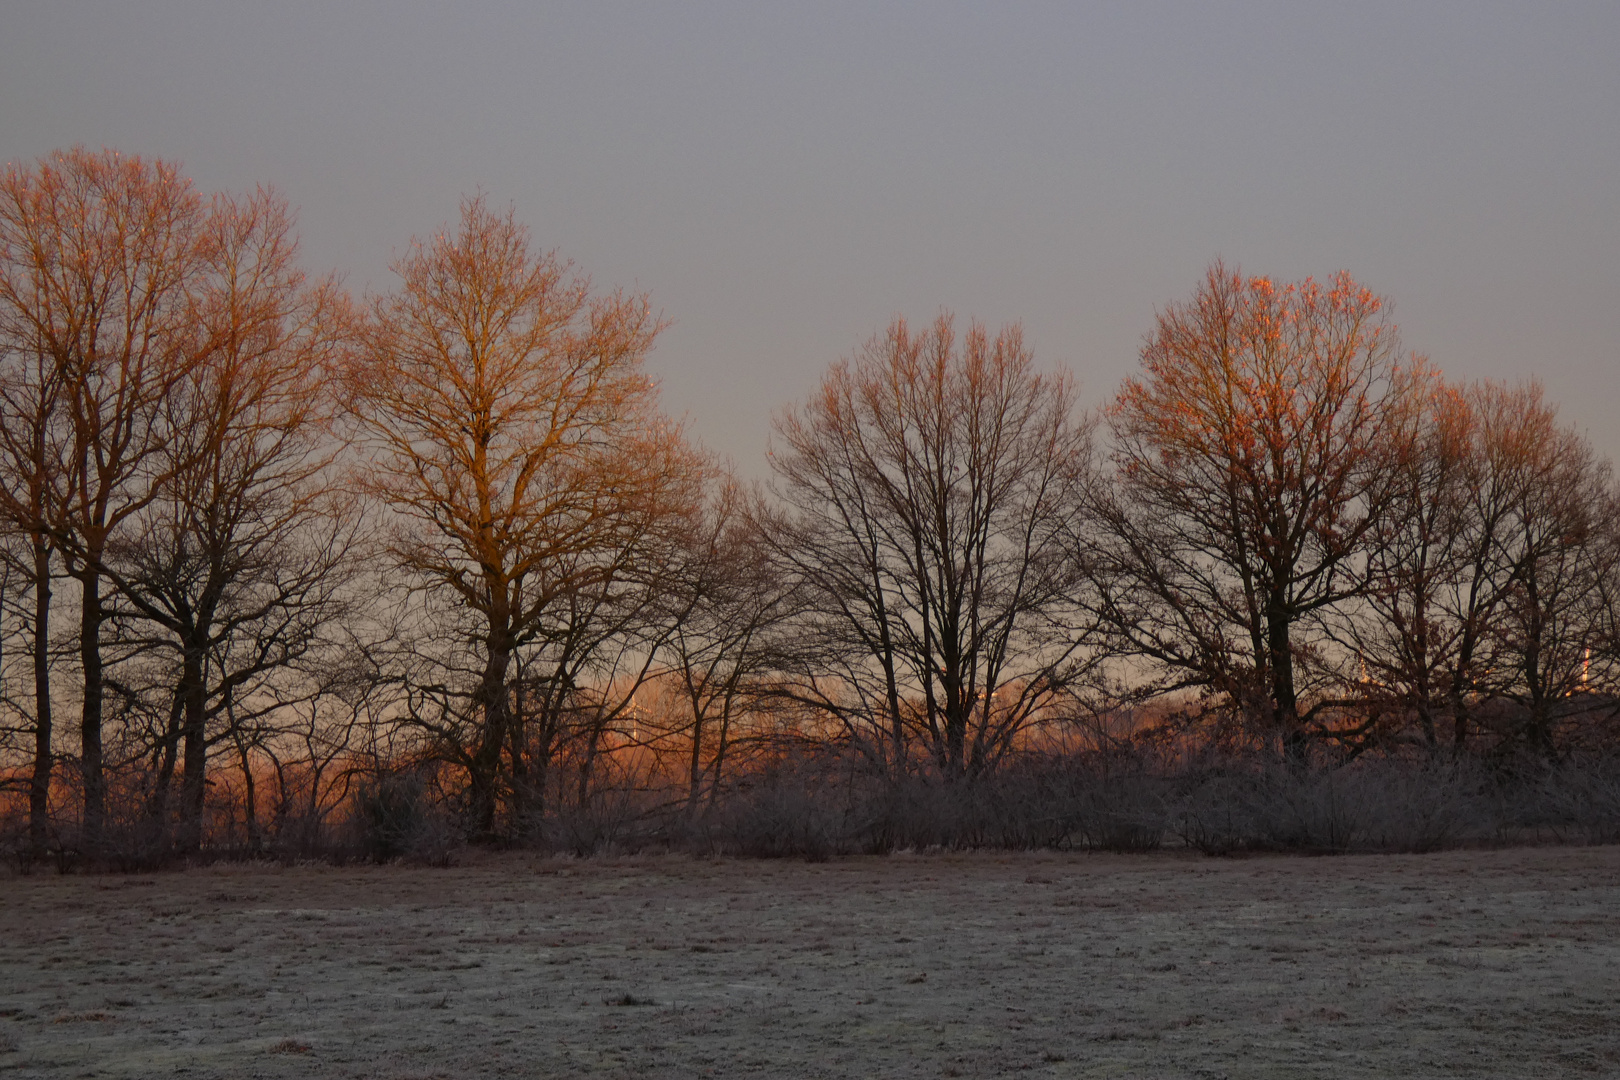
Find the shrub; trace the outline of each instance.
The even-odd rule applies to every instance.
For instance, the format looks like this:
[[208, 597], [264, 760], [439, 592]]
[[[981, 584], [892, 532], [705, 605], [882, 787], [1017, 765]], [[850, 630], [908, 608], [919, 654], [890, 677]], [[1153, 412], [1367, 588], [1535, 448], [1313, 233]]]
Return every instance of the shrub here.
[[434, 846], [437, 831], [433, 827], [421, 777], [408, 773], [382, 773], [360, 786], [354, 798], [361, 850], [371, 859], [380, 862], [421, 855]]
[[1188, 845], [1213, 855], [1245, 850], [1316, 852], [1379, 851], [1431, 851], [1469, 839], [1482, 839], [1492, 834], [1496, 823], [1482, 790], [1485, 780], [1467, 766], [1382, 759], [1362, 761], [1338, 768], [1306, 768], [1273, 763], [1228, 766], [1187, 778], [1176, 812], [1176, 831]]

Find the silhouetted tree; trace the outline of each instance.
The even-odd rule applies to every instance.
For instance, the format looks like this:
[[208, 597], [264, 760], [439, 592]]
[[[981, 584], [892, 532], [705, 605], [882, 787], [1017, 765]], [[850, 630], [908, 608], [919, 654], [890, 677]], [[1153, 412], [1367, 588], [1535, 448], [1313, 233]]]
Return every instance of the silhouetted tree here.
[[330, 387], [324, 375], [349, 325], [343, 300], [330, 285], [310, 286], [298, 266], [292, 218], [281, 198], [263, 189], [247, 197], [215, 196], [206, 221], [208, 272], [199, 294], [198, 314], [214, 347], [169, 398], [171, 440], [160, 455], [172, 480], [107, 549], [107, 574], [118, 589], [112, 604], [122, 643], [163, 668], [170, 721], [158, 740], [150, 810], [163, 824], [178, 751], [183, 751], [181, 848], [194, 848], [201, 838], [209, 745], [234, 735], [221, 720], [263, 715], [300, 690], [276, 681], [317, 648], [345, 607], [343, 596], [359, 514], [331, 490]]
[[50, 538], [80, 587], [79, 652], [83, 678], [80, 756], [85, 831], [94, 843], [104, 818], [102, 629], [106, 616], [103, 593], [107, 544], [124, 525], [152, 502], [183, 465], [169, 452], [176, 437], [170, 398], [215, 346], [198, 311], [198, 285], [209, 269], [208, 207], [171, 163], [75, 149], [57, 153], [29, 168], [10, 166], [0, 178], [0, 299], [10, 358], [45, 357], [58, 419], [51, 424], [42, 504]]
[[1097, 614], [1118, 653], [1150, 663], [1160, 673], [1160, 688], [1207, 692], [1297, 761], [1304, 753], [1313, 723], [1334, 701], [1333, 678], [1311, 679], [1324, 636], [1313, 622], [1366, 587], [1358, 560], [1396, 492], [1391, 470], [1410, 441], [1428, 381], [1420, 364], [1403, 357], [1382, 301], [1341, 273], [1325, 286], [1312, 281], [1282, 287], [1263, 277], [1247, 278], [1216, 263], [1190, 302], [1165, 308], [1141, 353], [1142, 374], [1127, 380], [1107, 415], [1113, 435], [1113, 484], [1096, 487], [1092, 503], [1098, 534], [1080, 537], [1078, 554], [1100, 596]]
[[670, 676], [678, 691], [679, 736], [686, 740], [685, 769], [687, 813], [694, 818], [718, 792], [737, 732], [739, 713], [757, 698], [776, 652], [774, 636], [792, 609], [793, 583], [774, 574], [758, 523], [763, 509], [732, 479], [718, 486], [701, 523], [681, 553], [669, 595], [671, 630], [665, 648]]
[[1491, 582], [1499, 599], [1487, 624], [1486, 657], [1471, 670], [1476, 695], [1504, 698], [1517, 706], [1508, 729], [1498, 734], [1541, 756], [1552, 756], [1558, 749], [1558, 730], [1580, 692], [1592, 689], [1592, 656], [1597, 652], [1597, 689], [1607, 689], [1610, 664], [1602, 646], [1604, 581], [1614, 573], [1617, 556], [1613, 523], [1617, 507], [1611, 469], [1576, 430], [1556, 423], [1556, 410], [1543, 401], [1541, 387], [1533, 383], [1516, 389], [1487, 383], [1476, 390], [1484, 477], [1479, 491], [1494, 490], [1502, 512], [1491, 533]]
[[660, 328], [644, 297], [613, 293], [591, 298], [589, 284], [550, 254], [531, 254], [527, 230], [510, 214], [494, 215], [480, 197], [464, 200], [459, 225], [418, 243], [393, 266], [401, 280], [398, 290], [374, 300], [363, 343], [347, 373], [348, 396], [359, 427], [364, 489], [383, 501], [394, 517], [387, 553], [413, 584], [436, 594], [437, 611], [468, 620], [457, 627], [480, 656], [474, 685], [446, 682], [436, 700], [464, 702], [437, 717], [443, 751], [467, 772], [474, 830], [485, 837], [495, 834], [505, 756], [511, 744], [513, 659], [521, 650], [545, 636], [555, 605], [627, 573], [641, 557], [624, 539], [648, 534], [648, 522], [693, 503], [703, 468], [678, 431], [657, 413], [655, 387], [640, 367]]
[[0, 518], [14, 543], [4, 544], [8, 588], [5, 600], [21, 624], [31, 661], [31, 701], [11, 703], [15, 713], [27, 715], [32, 759], [29, 778], [29, 844], [32, 858], [42, 857], [47, 844], [50, 791], [55, 759], [51, 677], [52, 668], [51, 625], [55, 550], [50, 529], [48, 498], [62, 435], [58, 410], [61, 380], [57, 367], [41, 349], [27, 347], [33, 336], [25, 320], [15, 320], [15, 308], [0, 306], [0, 406]]
[[1088, 465], [1089, 427], [1076, 417], [1072, 384], [1060, 375], [1039, 374], [1016, 325], [991, 336], [975, 324], [959, 342], [948, 314], [931, 327], [916, 335], [899, 319], [851, 362], [836, 363], [810, 401], [778, 418], [771, 460], [780, 510], [765, 517], [764, 530], [780, 573], [797, 581], [803, 607], [792, 629], [800, 644], [785, 691], [827, 712], [871, 748], [903, 759], [912, 736], [920, 736], [935, 764], [949, 777], [993, 769], [1021, 731], [1071, 678], [1082, 654], [1072, 615], [1077, 581], [1064, 548], [1063, 533], [1079, 510], [1076, 496]]

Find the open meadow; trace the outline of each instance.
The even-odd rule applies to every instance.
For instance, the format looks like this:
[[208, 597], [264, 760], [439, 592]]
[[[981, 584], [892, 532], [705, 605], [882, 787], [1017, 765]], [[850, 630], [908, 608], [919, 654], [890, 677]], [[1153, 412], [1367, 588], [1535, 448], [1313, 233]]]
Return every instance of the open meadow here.
[[1385, 856], [1208, 858], [1191, 855], [996, 854], [871, 856], [818, 863], [662, 857], [574, 860], [502, 855], [451, 868], [232, 865], [138, 876], [11, 876], [0, 882], [0, 1072], [16, 1076], [360, 1077], [587, 1076], [977, 1077], [1015, 1073], [1061, 1077], [1620, 1077], [1620, 847], [1558, 847]]

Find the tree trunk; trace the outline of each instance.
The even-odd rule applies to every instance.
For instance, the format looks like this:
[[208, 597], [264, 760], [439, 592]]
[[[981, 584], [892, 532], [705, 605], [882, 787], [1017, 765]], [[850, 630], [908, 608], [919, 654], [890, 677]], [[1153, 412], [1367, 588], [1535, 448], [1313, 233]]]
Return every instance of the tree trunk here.
[[149, 819], [160, 833], [168, 829], [168, 810], [170, 791], [177, 764], [180, 740], [182, 735], [184, 708], [183, 688], [178, 688], [172, 697], [167, 727], [163, 734], [156, 775], [153, 781], [147, 811]]
[[183, 743], [184, 751], [182, 798], [183, 825], [180, 840], [180, 849], [185, 852], [194, 852], [201, 846], [206, 792], [206, 690], [201, 649], [188, 647], [184, 655], [181, 682], [181, 695], [184, 705]]
[[47, 844], [50, 784], [53, 765], [52, 747], [53, 725], [50, 679], [49, 630], [50, 600], [50, 549], [40, 536], [35, 536], [33, 545], [34, 567], [35, 611], [32, 654], [35, 705], [35, 747], [29, 794], [30, 847], [32, 858], [42, 858]]
[[965, 712], [968, 707], [963, 698], [963, 691], [959, 685], [946, 687], [945, 717], [946, 773], [948, 780], [958, 780], [966, 776], [966, 738], [968, 722]]
[[1465, 753], [1470, 729], [1470, 707], [1469, 698], [1471, 690], [1473, 659], [1475, 648], [1475, 635], [1471, 624], [1465, 627], [1455, 664], [1450, 675], [1447, 696], [1452, 715], [1453, 724], [1451, 749], [1454, 760], [1460, 760]]
[[97, 567], [99, 551], [84, 559], [79, 576], [82, 587], [80, 650], [83, 679], [83, 694], [80, 729], [81, 749], [81, 773], [83, 788], [83, 826], [86, 843], [93, 849], [100, 846], [105, 821], [106, 799], [102, 739], [103, 709], [103, 664], [100, 646], [100, 633], [103, 617], [100, 599], [100, 576]]
[[511, 814], [513, 835], [519, 839], [526, 838], [532, 831], [532, 793], [528, 767], [527, 738], [527, 704], [520, 680], [513, 690], [513, 700], [509, 709], [508, 720], [509, 749], [511, 774]]
[[703, 770], [702, 765], [702, 744], [704, 724], [704, 711], [697, 699], [698, 695], [691, 695], [693, 711], [692, 741], [688, 765], [688, 782], [687, 815], [689, 820], [695, 819], [698, 814], [702, 785]]
[[1306, 762], [1308, 740], [1299, 720], [1291, 647], [1290, 619], [1275, 610], [1268, 618], [1268, 650], [1271, 669], [1271, 692], [1275, 723], [1280, 736], [1284, 758], [1290, 765], [1303, 766]]
[[238, 749], [240, 764], [244, 785], [244, 826], [249, 850], [257, 852], [263, 847], [256, 812], [256, 786], [252, 768], [249, 747], [239, 742]]
[[487, 841], [496, 839], [496, 818], [499, 800], [498, 777], [501, 758], [506, 745], [509, 715], [506, 680], [511, 658], [511, 650], [506, 640], [491, 634], [486, 665], [474, 703], [482, 712], [483, 724], [478, 745], [470, 761], [469, 778], [473, 829], [476, 839]]
[[708, 805], [711, 809], [718, 797], [722, 781], [723, 769], [729, 747], [729, 734], [733, 703], [729, 698], [729, 691], [728, 698], [723, 707], [720, 719], [720, 726], [713, 760], [709, 786]]
[[580, 810], [589, 810], [591, 798], [591, 784], [595, 765], [605, 724], [605, 719], [599, 705], [592, 715], [587, 742], [579, 771], [577, 797], [577, 805]]

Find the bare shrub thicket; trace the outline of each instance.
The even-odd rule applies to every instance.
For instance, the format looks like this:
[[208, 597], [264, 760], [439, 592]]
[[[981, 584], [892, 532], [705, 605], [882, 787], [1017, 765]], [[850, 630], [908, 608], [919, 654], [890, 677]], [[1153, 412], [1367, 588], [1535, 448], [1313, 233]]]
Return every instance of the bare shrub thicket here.
[[1419, 852], [1464, 843], [1620, 840], [1620, 501], [1610, 469], [1533, 385], [1454, 385], [1400, 346], [1386, 302], [1349, 278], [1281, 284], [1215, 264], [1188, 301], [1163, 308], [1141, 352], [1142, 368], [1098, 414], [1083, 413], [1069, 377], [1039, 368], [1018, 327], [960, 329], [947, 312], [920, 332], [899, 319], [777, 418], [767, 486], [741, 485], [664, 415], [642, 362], [666, 325], [646, 296], [602, 290], [480, 197], [397, 260], [398, 287], [360, 303], [300, 268], [291, 212], [274, 192], [201, 194], [169, 163], [73, 149], [0, 176], [0, 843], [19, 866], [138, 866], [229, 856], [449, 861], [469, 842], [586, 852], [667, 849], [788, 857], [971, 847]]

